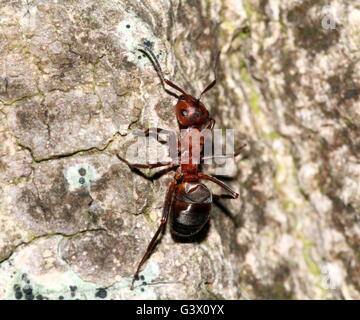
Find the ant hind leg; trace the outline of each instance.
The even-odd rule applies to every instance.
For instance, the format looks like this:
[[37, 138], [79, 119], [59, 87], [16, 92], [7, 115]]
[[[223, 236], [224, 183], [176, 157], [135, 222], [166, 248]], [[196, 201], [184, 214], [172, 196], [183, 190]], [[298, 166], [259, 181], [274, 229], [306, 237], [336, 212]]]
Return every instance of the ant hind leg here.
[[158, 237], [160, 235], [162, 235], [165, 230], [166, 224], [167, 223], [170, 211], [174, 193], [177, 184], [177, 180], [173, 180], [168, 189], [165, 200], [162, 216], [160, 225], [149, 244], [143, 257], [139, 264], [135, 273], [133, 279], [131, 286], [131, 290], [133, 290], [135, 281], [139, 278], [138, 276], [140, 272], [141, 268], [150, 256], [154, 250], [156, 246]]

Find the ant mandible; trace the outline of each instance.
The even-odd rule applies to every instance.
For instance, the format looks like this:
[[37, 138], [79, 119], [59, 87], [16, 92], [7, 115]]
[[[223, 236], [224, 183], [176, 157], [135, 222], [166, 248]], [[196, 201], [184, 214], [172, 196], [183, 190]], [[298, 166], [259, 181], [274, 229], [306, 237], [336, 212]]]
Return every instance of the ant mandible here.
[[[218, 185], [227, 191], [229, 194], [216, 196], [220, 198], [229, 198], [236, 199], [239, 195], [228, 186], [216, 178], [212, 176], [201, 173], [201, 164], [206, 157], [201, 156], [200, 163], [194, 160], [192, 156], [196, 151], [203, 154], [204, 141], [203, 137], [195, 142], [193, 138], [189, 143], [189, 137], [199, 136], [203, 129], [212, 130], [215, 124], [215, 120], [209, 117], [209, 113], [205, 106], [200, 100], [202, 96], [216, 85], [216, 79], [211, 82], [201, 93], [198, 99], [186, 92], [171, 81], [165, 78], [159, 63], [155, 55], [147, 45], [141, 49], [137, 49], [149, 58], [162, 81], [165, 90], [178, 98], [175, 109], [178, 122], [184, 134], [181, 135], [180, 140], [177, 146], [177, 154], [183, 156], [189, 160], [179, 165], [173, 162], [165, 163], [160, 162], [152, 164], [131, 164], [121, 158], [125, 162], [132, 168], [155, 168], [163, 166], [167, 166], [172, 170], [176, 169], [174, 179], [169, 186], [166, 195], [160, 225], [148, 246], [144, 255], [138, 266], [133, 278], [131, 289], [133, 290], [135, 281], [138, 277], [140, 270], [155, 248], [159, 235], [165, 231], [166, 225], [170, 217], [171, 232], [178, 237], [189, 237], [199, 233], [208, 221], [210, 217], [210, 212], [214, 195], [200, 180], [208, 180]], [[181, 93], [182, 94], [178, 96], [165, 88], [164, 83]], [[157, 132], [171, 133], [172, 132], [156, 128]], [[149, 129], [144, 132], [148, 137], [150, 130]]]

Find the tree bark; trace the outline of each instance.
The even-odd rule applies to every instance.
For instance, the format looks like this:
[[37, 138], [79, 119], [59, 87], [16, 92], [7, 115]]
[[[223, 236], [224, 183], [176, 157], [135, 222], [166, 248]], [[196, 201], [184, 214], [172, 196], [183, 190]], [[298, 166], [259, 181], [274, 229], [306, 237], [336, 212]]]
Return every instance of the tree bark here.
[[[359, 90], [360, 10], [359, 5], [334, 0], [326, 7], [323, 1], [230, 0], [198, 1], [61, 1], [0, 1], [0, 299], [217, 299], [360, 299], [360, 134]], [[149, 178], [156, 170], [136, 172], [118, 157], [127, 159], [129, 149], [137, 140], [132, 131], [155, 127], [171, 130], [178, 128], [174, 107], [177, 100], [163, 90], [160, 80], [149, 59], [136, 49], [143, 45], [150, 46], [156, 54], [167, 77], [196, 97], [213, 78], [217, 52], [221, 51], [217, 74], [217, 85], [202, 99], [216, 121], [216, 128], [235, 129], [235, 149], [247, 144], [235, 160], [228, 184], [241, 195], [238, 199], [221, 201], [233, 218], [214, 205], [210, 224], [201, 241], [185, 243], [177, 241], [168, 230], [147, 262], [134, 291], [130, 290], [132, 275], [159, 223], [166, 190], [172, 178], [171, 172], [155, 180]], [[207, 184], [215, 194], [221, 192], [215, 185]], [[167, 152], [160, 144], [155, 151]]]

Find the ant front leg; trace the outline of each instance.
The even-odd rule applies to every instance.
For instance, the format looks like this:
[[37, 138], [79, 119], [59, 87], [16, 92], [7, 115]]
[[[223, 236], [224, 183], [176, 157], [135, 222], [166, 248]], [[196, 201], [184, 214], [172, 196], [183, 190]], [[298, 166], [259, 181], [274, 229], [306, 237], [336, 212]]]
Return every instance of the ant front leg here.
[[239, 196], [239, 194], [231, 189], [231, 188], [222, 182], [218, 179], [212, 176], [211, 176], [204, 174], [198, 174], [198, 178], [201, 179], [205, 179], [213, 182], [217, 184], [224, 189], [229, 192], [232, 199], [237, 199]]
[[138, 281], [138, 276], [142, 266], [150, 256], [151, 254], [154, 250], [157, 243], [157, 240], [158, 236], [164, 232], [171, 208], [174, 192], [177, 184], [177, 180], [174, 180], [170, 185], [167, 192], [164, 205], [161, 221], [159, 227], [148, 246], [144, 255], [138, 266], [133, 278], [131, 289], [132, 291], [134, 288], [134, 284], [137, 279]]

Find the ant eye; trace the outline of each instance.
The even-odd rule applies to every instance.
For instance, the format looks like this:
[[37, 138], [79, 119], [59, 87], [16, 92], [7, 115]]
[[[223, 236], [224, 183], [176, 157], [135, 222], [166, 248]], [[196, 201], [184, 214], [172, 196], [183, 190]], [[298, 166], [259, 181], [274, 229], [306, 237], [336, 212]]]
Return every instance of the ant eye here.
[[180, 110], [180, 112], [183, 116], [187, 116], [188, 114], [186, 110], [185, 109], [181, 109], [183, 110]]

